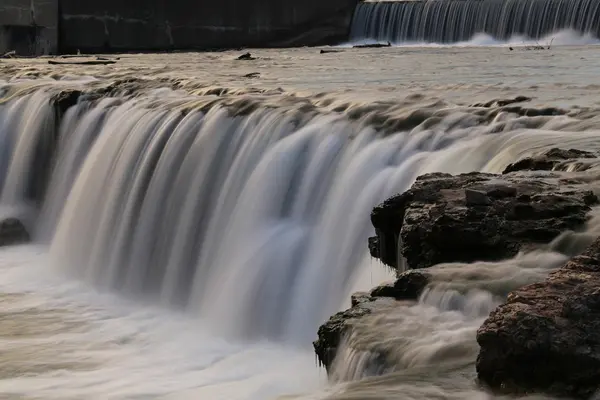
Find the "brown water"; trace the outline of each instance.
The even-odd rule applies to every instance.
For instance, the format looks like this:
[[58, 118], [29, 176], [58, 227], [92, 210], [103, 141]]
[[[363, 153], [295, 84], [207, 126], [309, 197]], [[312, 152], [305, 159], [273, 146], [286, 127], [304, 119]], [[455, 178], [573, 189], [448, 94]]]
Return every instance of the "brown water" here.
[[[477, 388], [474, 378], [475, 331], [490, 310], [502, 299], [495, 290], [538, 280], [566, 258], [549, 250], [496, 265], [452, 265], [439, 267], [440, 280], [451, 280], [456, 285], [432, 290], [420, 303], [395, 306], [358, 326], [338, 364], [339, 383], [328, 383], [324, 372], [315, 365], [310, 345], [319, 323], [336, 310], [346, 306], [350, 292], [371, 287], [392, 276], [366, 255], [369, 209], [380, 200], [409, 186], [416, 176], [428, 171], [464, 172], [474, 170], [498, 172], [515, 159], [556, 145], [600, 150], [598, 104], [600, 46], [557, 46], [543, 52], [502, 46], [402, 47], [379, 49], [336, 48], [337, 53], [319, 54], [319, 49], [250, 50], [257, 60], [235, 61], [240, 52], [122, 55], [115, 66], [48, 65], [48, 58], [0, 61], [5, 100], [0, 112], [0, 135], [21, 138], [17, 147], [2, 144], [10, 156], [4, 178], [2, 214], [28, 215], [33, 225], [45, 228], [38, 245], [0, 249], [0, 399], [269, 399], [273, 398], [392, 399], [482, 399], [491, 397]], [[141, 234], [159, 238], [153, 246], [168, 249], [171, 254], [159, 295], [134, 296], [135, 282], [119, 281], [118, 288], [107, 286], [108, 277], [138, 273], [140, 265], [103, 264], [108, 253], [112, 262], [124, 250], [117, 245], [129, 226], [118, 199], [127, 199], [136, 180], [129, 180], [144, 164], [125, 164], [120, 154], [144, 154], [143, 139], [170, 110], [206, 110], [205, 127], [231, 123], [243, 138], [277, 137], [279, 147], [250, 151], [260, 162], [253, 175], [226, 185], [210, 167], [222, 159], [218, 152], [200, 154], [189, 175], [201, 178], [158, 193], [182, 193], [181, 211], [158, 207], [156, 213], [175, 215], [166, 225], [155, 225]], [[101, 88], [118, 81], [137, 98], [103, 112], [99, 103], [88, 104], [104, 118], [96, 127], [86, 108], [65, 117], [63, 129], [73, 140], [99, 130], [105, 147], [63, 148], [65, 172], [56, 177], [41, 217], [21, 200], [20, 183], [31, 172], [21, 158], [33, 153], [29, 138], [51, 125], [45, 98], [59, 88]], [[197, 279], [191, 287], [172, 283], [184, 269], [177, 261], [189, 259], [185, 246], [163, 240], [161, 229], [187, 244], [186, 222], [195, 220], [201, 211], [187, 206], [196, 181], [208, 186], [211, 193], [230, 188], [222, 207], [206, 203], [217, 220], [204, 234], [217, 250], [196, 267], [210, 288]], [[560, 106], [568, 110], [551, 117], [525, 117], [503, 112], [484, 116], [470, 104], [520, 95], [531, 97], [528, 107]], [[365, 378], [369, 350], [386, 348], [395, 359], [396, 368], [382, 376]], [[184, 286], [190, 293], [190, 308], [173, 310], [167, 298]], [[429, 117], [419, 126], [402, 125], [410, 113], [427, 108]], [[272, 208], [286, 209], [290, 192], [298, 219], [269, 214]], [[260, 261], [240, 255], [264, 240], [268, 244]], [[240, 111], [236, 120], [217, 112], [221, 104]], [[214, 144], [222, 135], [206, 131], [206, 146]], [[154, 175], [178, 182], [167, 167]], [[472, 277], [473, 268], [480, 272], [476, 283], [461, 280], [464, 273]], [[319, 242], [308, 245], [295, 239], [306, 234]], [[218, 224], [232, 216], [231, 232]], [[289, 273], [300, 270], [303, 275], [290, 283]], [[326, 189], [315, 190], [324, 179], [332, 179]], [[221, 248], [223, 237], [236, 244]], [[82, 167], [75, 162], [78, 154], [86, 159]], [[308, 261], [296, 260], [293, 254], [305, 255]], [[373, 126], [384, 129], [385, 136], [373, 131]], [[66, 179], [69, 171], [79, 171], [76, 177]], [[281, 178], [281, 187], [268, 184]], [[301, 162], [303, 154], [315, 163]], [[181, 131], [181, 138], [196, 131]]]

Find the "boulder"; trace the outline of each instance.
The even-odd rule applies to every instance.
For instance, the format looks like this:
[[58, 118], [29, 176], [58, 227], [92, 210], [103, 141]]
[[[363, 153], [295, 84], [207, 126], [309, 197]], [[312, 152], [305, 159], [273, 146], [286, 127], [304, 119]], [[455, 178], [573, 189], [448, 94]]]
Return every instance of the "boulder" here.
[[526, 286], [509, 294], [506, 302], [493, 311], [477, 332], [477, 340], [481, 348], [476, 364], [479, 380], [493, 390], [515, 394], [539, 392], [556, 396], [576, 398], [588, 398], [600, 387], [600, 239], [598, 239], [582, 254], [574, 258], [563, 267], [550, 274], [546, 281]]
[[30, 241], [30, 237], [22, 222], [15, 218], [8, 218], [0, 221], [0, 246], [6, 246], [26, 243]]
[[397, 269], [399, 252], [405, 258], [409, 268], [426, 268], [439, 263], [456, 262], [495, 261], [514, 257], [519, 251], [550, 242], [562, 232], [579, 228], [587, 221], [591, 205], [599, 204], [596, 195], [586, 187], [586, 181], [561, 172], [538, 173], [528, 171], [501, 175], [482, 173], [470, 173], [458, 175], [436, 173], [420, 176], [409, 190], [387, 200], [372, 211], [371, 218], [377, 236], [369, 240], [370, 255], [378, 258], [387, 265]]
[[[575, 163], [580, 159], [594, 159], [598, 156], [590, 152], [574, 149], [565, 150], [557, 148], [554, 148], [537, 156], [524, 158], [507, 166], [503, 172], [503, 174], [518, 171], [526, 171], [545, 170], [549, 171], [556, 170], [565, 170]], [[582, 170], [582, 168], [576, 168], [576, 170]]]

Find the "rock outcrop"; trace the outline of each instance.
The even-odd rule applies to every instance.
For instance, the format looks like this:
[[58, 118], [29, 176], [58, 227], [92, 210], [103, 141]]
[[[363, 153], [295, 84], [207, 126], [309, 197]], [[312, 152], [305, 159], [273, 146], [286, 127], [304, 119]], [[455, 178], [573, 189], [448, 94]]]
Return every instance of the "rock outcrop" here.
[[22, 222], [17, 219], [13, 218], [8, 218], [0, 221], [0, 247], [5, 246], [20, 244], [26, 243], [30, 241], [30, 236]]
[[477, 361], [477, 370], [480, 381], [495, 390], [512, 393], [543, 392], [553, 395], [588, 399], [600, 386], [600, 238], [581, 255], [572, 259], [562, 268], [550, 274], [545, 282], [529, 285], [511, 293], [505, 303], [496, 309], [478, 330], [477, 340], [481, 348]]
[[318, 338], [313, 344], [316, 353], [319, 361], [329, 371], [341, 342], [354, 323], [379, 307], [378, 300], [391, 298], [397, 300], [417, 300], [430, 281], [430, 275], [423, 271], [408, 271], [399, 275], [397, 280], [393, 283], [376, 287], [369, 293], [360, 292], [352, 295], [352, 308], [333, 315], [325, 324], [321, 325], [318, 331]]
[[337, 353], [338, 347], [345, 334], [351, 327], [353, 322], [359, 318], [365, 316], [371, 312], [374, 299], [368, 293], [358, 293], [353, 295], [352, 306], [351, 308], [333, 315], [327, 322], [319, 327], [318, 332], [318, 339], [312, 343], [319, 362], [319, 363], [324, 366], [328, 371]]
[[502, 175], [471, 173], [453, 176], [449, 174], [437, 173], [420, 176], [408, 191], [387, 200], [372, 211], [371, 219], [378, 236], [369, 240], [370, 254], [388, 265], [397, 268], [398, 243], [401, 245], [400, 252], [405, 258], [409, 268], [426, 268], [439, 263], [450, 262], [494, 261], [513, 257], [521, 250], [549, 242], [566, 230], [576, 229], [585, 223], [591, 206], [599, 203], [593, 192], [582, 187], [586, 183], [554, 171], [540, 175], [533, 172], [519, 172]]
[[[436, 289], [457, 278], [448, 265], [427, 269], [437, 264], [482, 261], [499, 261], [511, 258], [521, 251], [544, 246], [564, 232], [581, 228], [590, 217], [591, 207], [600, 203], [588, 183], [595, 178], [584, 171], [599, 161], [594, 154], [577, 150], [553, 149], [541, 155], [525, 159], [513, 164], [502, 174], [472, 173], [456, 175], [437, 173], [420, 176], [408, 191], [393, 197], [373, 209], [370, 217], [378, 235], [369, 239], [370, 254], [398, 270], [398, 254], [402, 255], [409, 271], [401, 273], [394, 283], [376, 287], [371, 292], [353, 295], [352, 308], [335, 315], [319, 329], [314, 348], [320, 361], [329, 371], [341, 342], [352, 332], [350, 338], [363, 333], [368, 323], [401, 309], [419, 298], [426, 288]], [[562, 269], [553, 273], [545, 283], [530, 285], [510, 295], [506, 304], [493, 313], [479, 331], [478, 340], [482, 349], [476, 366], [481, 381], [493, 389], [517, 393], [536, 391], [580, 397], [589, 395], [600, 381], [600, 267], [600, 238], [585, 254], [574, 259]], [[378, 348], [372, 351], [382, 360], [394, 360], [385, 351]], [[514, 287], [494, 293], [498, 296], [504, 296]], [[464, 280], [474, 279], [467, 270]], [[536, 276], [519, 284], [535, 282]], [[548, 268], [560, 265], [567, 256]], [[564, 254], [579, 254], [581, 249]]]

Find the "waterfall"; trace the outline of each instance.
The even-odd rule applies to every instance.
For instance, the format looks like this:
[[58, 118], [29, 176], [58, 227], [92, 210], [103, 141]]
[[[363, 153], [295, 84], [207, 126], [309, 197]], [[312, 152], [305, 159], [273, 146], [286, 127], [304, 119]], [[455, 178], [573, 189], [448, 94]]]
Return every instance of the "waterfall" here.
[[539, 39], [550, 34], [567, 29], [595, 36], [600, 34], [600, 1], [596, 0], [414, 0], [393, 2], [364, 2], [359, 4], [355, 11], [350, 33], [350, 41], [374, 40], [398, 43], [407, 42], [422, 42], [451, 43], [467, 41], [477, 34], [484, 33], [501, 40], [506, 40], [514, 36], [523, 36], [533, 39]]
[[[131, 98], [105, 98], [99, 101], [81, 101], [66, 112], [59, 127], [59, 139], [48, 191], [45, 196], [37, 231], [38, 240], [50, 242], [52, 256], [59, 269], [103, 288], [154, 300], [166, 306], [181, 308], [213, 321], [213, 325], [245, 337], [265, 337], [306, 342], [313, 338], [316, 326], [339, 308], [367, 251], [367, 238], [372, 233], [367, 210], [398, 190], [408, 187], [415, 174], [398, 174], [397, 167], [417, 161], [409, 156], [424, 143], [406, 136], [385, 136], [366, 125], [351, 121], [341, 115], [282, 108], [260, 108], [246, 115], [234, 115], [230, 108], [216, 105], [208, 110], [184, 109], [157, 97]], [[445, 133], [423, 132], [433, 151]], [[17, 109], [10, 117], [14, 120], [28, 120], [27, 114]], [[33, 96], [17, 100], [26, 103], [35, 101]], [[28, 137], [29, 133], [16, 129], [15, 133]]]
[[[565, 117], [521, 117], [513, 126], [508, 115], [484, 117], [478, 108], [435, 104], [439, 112], [415, 127], [393, 132], [378, 131], [371, 124], [376, 114], [381, 122], [386, 104], [370, 105], [362, 118], [358, 107], [350, 114], [312, 107], [291, 98], [277, 106], [262, 106], [258, 98], [249, 110], [247, 97], [225, 102], [202, 102], [203, 96], [193, 96], [177, 92], [151, 91], [143, 96], [83, 96], [56, 121], [49, 90], [41, 89], [0, 104], [0, 118], [3, 141], [0, 145], [3, 204], [28, 200], [30, 182], [46, 179], [34, 200], [41, 207], [35, 223], [37, 240], [50, 246], [52, 265], [63, 273], [88, 282], [101, 289], [185, 311], [207, 321], [214, 329], [246, 339], [263, 338], [306, 344], [313, 339], [318, 325], [341, 307], [368, 257], [367, 238], [373, 234], [368, 211], [387, 197], [407, 189], [419, 174], [436, 171], [455, 173], [486, 169], [497, 172], [516, 158], [559, 142], [578, 147], [598, 146], [594, 136], [579, 131], [578, 120]], [[576, 131], [566, 135], [569, 125]]]

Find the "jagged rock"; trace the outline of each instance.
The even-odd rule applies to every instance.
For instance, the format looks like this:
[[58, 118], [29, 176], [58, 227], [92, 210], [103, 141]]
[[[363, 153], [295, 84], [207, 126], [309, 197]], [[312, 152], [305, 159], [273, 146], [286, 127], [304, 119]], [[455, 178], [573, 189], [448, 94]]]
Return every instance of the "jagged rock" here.
[[0, 221], [0, 246], [6, 246], [19, 244], [26, 243], [30, 241], [30, 237], [26, 229], [19, 219], [10, 218]]
[[391, 297], [400, 300], [416, 300], [421, 294], [427, 285], [430, 283], [431, 277], [427, 272], [420, 270], [410, 270], [399, 275], [397, 280], [394, 283], [381, 285], [373, 289], [370, 294], [371, 297]]
[[396, 269], [399, 240], [402, 254], [410, 268], [425, 268], [439, 263], [452, 262], [495, 261], [513, 257], [521, 250], [548, 243], [564, 231], [578, 228], [587, 221], [591, 205], [598, 204], [598, 198], [580, 182], [573, 178], [568, 179], [559, 173], [549, 173], [541, 177], [531, 172], [521, 172], [512, 174], [498, 175], [483, 173], [470, 173], [455, 176], [441, 173], [429, 174], [419, 177], [409, 190], [388, 200], [373, 209], [371, 219], [378, 238], [369, 239], [370, 254]]
[[379, 300], [382, 298], [392, 298], [398, 300], [417, 300], [418, 298], [430, 281], [430, 275], [423, 271], [408, 271], [399, 275], [398, 279], [394, 283], [386, 285], [382, 285], [372, 290], [371, 293], [359, 292], [352, 295], [351, 300], [352, 308], [338, 313], [331, 317], [325, 324], [321, 325], [318, 331], [318, 338], [313, 344], [316, 353], [319, 361], [328, 371], [336, 354], [338, 347], [344, 336], [352, 326], [352, 324], [379, 307]]
[[504, 175], [511, 172], [520, 171], [549, 170], [565, 170], [570, 164], [578, 159], [586, 159], [597, 158], [597, 156], [590, 152], [574, 149], [567, 150], [556, 148], [554, 148], [538, 156], [525, 158], [507, 166], [503, 172]]
[[529, 285], [511, 293], [506, 302], [495, 310], [478, 330], [477, 340], [481, 348], [477, 361], [477, 371], [480, 381], [494, 390], [516, 394], [536, 392], [542, 392], [557, 396], [588, 398], [600, 387], [600, 239], [597, 239], [583, 254], [573, 259], [560, 269], [550, 274], [545, 282]]

